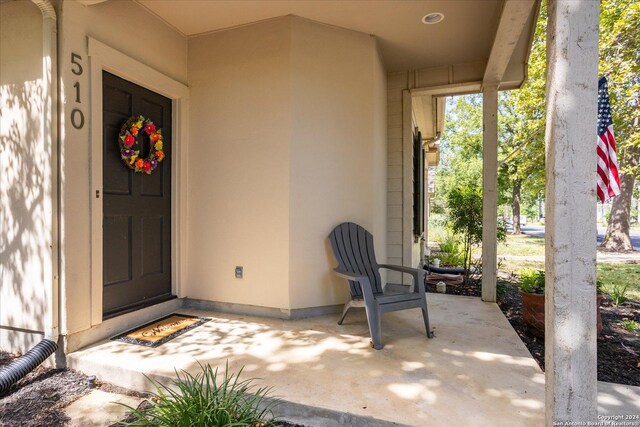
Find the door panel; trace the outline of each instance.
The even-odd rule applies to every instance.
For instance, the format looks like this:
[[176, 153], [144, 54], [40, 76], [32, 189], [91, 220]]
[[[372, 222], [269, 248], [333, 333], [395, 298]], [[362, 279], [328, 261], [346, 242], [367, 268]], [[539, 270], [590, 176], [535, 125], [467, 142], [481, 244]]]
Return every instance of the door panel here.
[[104, 235], [103, 245], [111, 249], [104, 254], [110, 257], [105, 260], [105, 265], [109, 265], [109, 268], [104, 270], [104, 286], [125, 282], [132, 279], [131, 263], [132, 253], [131, 243], [132, 227], [132, 216], [106, 216], [103, 223]]
[[[103, 71], [103, 285], [103, 314], [105, 318], [171, 298], [171, 104], [171, 100], [109, 73]], [[121, 127], [128, 117], [141, 115], [153, 121], [163, 134], [165, 158], [151, 174], [136, 173], [125, 165], [120, 156], [118, 137]], [[134, 149], [139, 149], [145, 158], [148, 154], [148, 136], [141, 131]]]

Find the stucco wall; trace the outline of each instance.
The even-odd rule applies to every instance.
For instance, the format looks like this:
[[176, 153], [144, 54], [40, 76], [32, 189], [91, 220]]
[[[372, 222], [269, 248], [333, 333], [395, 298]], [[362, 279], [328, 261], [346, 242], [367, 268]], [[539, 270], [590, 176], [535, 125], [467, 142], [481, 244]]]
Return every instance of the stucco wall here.
[[[347, 298], [347, 287], [330, 272], [335, 263], [326, 238], [334, 226], [343, 221], [359, 222], [376, 234], [380, 260], [385, 260], [386, 219], [386, 75], [373, 38], [367, 35], [334, 28], [300, 18], [285, 17], [265, 22], [195, 38], [189, 41], [189, 84], [191, 88], [191, 150], [207, 162], [204, 168], [191, 168], [189, 179], [189, 281], [186, 294], [191, 298], [290, 309], [340, 304]], [[233, 269], [238, 265], [244, 266], [244, 279], [235, 279]]]
[[27, 334], [16, 334], [11, 332], [12, 328], [41, 332], [44, 328], [45, 299], [44, 288], [51, 283], [51, 225], [49, 149], [46, 145], [42, 130], [43, 101], [42, 96], [42, 13], [32, 2], [0, 2], [0, 348], [21, 351], [28, 349], [36, 338]]
[[380, 259], [384, 261], [386, 232], [379, 215], [383, 210], [386, 151], [384, 141], [386, 130], [384, 120], [380, 121], [385, 111], [385, 98], [380, 89], [384, 80], [384, 70], [379, 59], [375, 39], [369, 35], [334, 28], [303, 19], [292, 19], [292, 136], [291, 140], [290, 271], [291, 308], [299, 308], [343, 303], [348, 295], [346, 283], [330, 272], [336, 263], [327, 240], [328, 235], [339, 222], [352, 221], [362, 225], [374, 234]]
[[[371, 183], [373, 187], [373, 232], [376, 237], [376, 255], [380, 263], [388, 262], [387, 251], [387, 195], [387, 172], [388, 157], [387, 124], [387, 76], [382, 57], [377, 47], [374, 53], [373, 76], [373, 157], [373, 175]], [[388, 281], [388, 270], [381, 271], [383, 283]]]
[[[189, 40], [189, 84], [191, 88], [190, 130], [192, 158], [189, 171], [189, 227], [186, 295], [191, 298], [270, 307], [287, 308], [289, 304], [288, 276], [289, 272], [289, 142], [291, 138], [290, 81], [291, 34], [289, 20], [283, 19], [207, 35]], [[235, 266], [244, 266], [244, 279], [234, 278]]]
[[[90, 133], [91, 123], [89, 63], [87, 55], [87, 37], [91, 37], [181, 82], [187, 82], [187, 42], [185, 38], [134, 2], [122, 1], [110, 1], [90, 6], [84, 6], [74, 1], [63, 1], [59, 10], [59, 62], [62, 97], [60, 136], [61, 178], [60, 190], [61, 204], [61, 281], [63, 310], [62, 333], [72, 333], [91, 327], [91, 261], [90, 201], [93, 196], [90, 185]], [[78, 108], [84, 113], [85, 123], [83, 129], [76, 129], [70, 125], [70, 116], [73, 108]], [[84, 69], [81, 75], [72, 74], [71, 53], [81, 55], [80, 63]], [[80, 88], [80, 103], [75, 102], [76, 90], [73, 86], [77, 81]]]
[[[91, 37], [176, 80], [190, 85], [189, 147], [187, 210], [188, 233], [182, 294], [191, 298], [290, 309], [343, 303], [346, 298], [346, 285], [329, 272], [335, 264], [326, 240], [331, 229], [341, 221], [357, 221], [375, 234], [379, 261], [386, 262], [386, 74], [373, 37], [292, 17], [287, 17], [188, 40], [132, 2], [107, 2], [88, 7], [73, 1], [58, 3], [60, 91], [60, 237], [61, 333], [72, 334], [92, 327], [91, 260], [91, 122], [89, 64], [86, 38]], [[43, 220], [42, 189], [46, 171], [38, 167], [43, 143], [37, 105], [29, 105], [31, 117], [21, 117], [16, 132], [7, 135], [5, 122], [10, 116], [3, 96], [2, 135], [2, 259], [2, 323], [8, 315], [21, 320], [11, 326], [42, 330], [43, 289], [48, 280], [42, 266], [50, 261]], [[2, 86], [20, 93], [21, 102], [35, 103], [41, 70], [42, 19], [38, 8], [27, 2], [2, 3]], [[8, 182], [13, 176], [4, 173], [17, 152], [21, 157], [13, 168], [24, 174], [19, 187]], [[18, 297], [6, 295], [6, 283], [16, 283], [17, 268], [22, 276]], [[81, 109], [85, 120], [81, 130], [70, 125], [72, 109]], [[79, 75], [72, 72], [71, 53], [77, 54], [84, 71]], [[11, 243], [13, 227], [30, 227]], [[244, 266], [244, 279], [235, 279], [234, 268]], [[79, 103], [76, 99], [76, 87], [80, 88]], [[32, 143], [24, 144], [24, 133]]]

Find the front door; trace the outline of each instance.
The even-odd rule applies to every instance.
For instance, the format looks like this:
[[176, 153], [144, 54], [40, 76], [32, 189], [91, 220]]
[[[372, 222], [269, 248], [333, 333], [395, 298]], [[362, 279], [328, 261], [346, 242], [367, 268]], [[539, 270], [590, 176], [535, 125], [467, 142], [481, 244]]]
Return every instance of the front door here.
[[[171, 127], [172, 121], [171, 100], [107, 72], [103, 72], [103, 317], [106, 318], [166, 300], [172, 297], [171, 270]], [[153, 121], [157, 129], [162, 129], [165, 158], [150, 174], [135, 172], [126, 166], [121, 158], [118, 137], [121, 127], [129, 117], [141, 115]], [[140, 131], [137, 148], [141, 149], [140, 156], [147, 157], [149, 150], [148, 135]]]

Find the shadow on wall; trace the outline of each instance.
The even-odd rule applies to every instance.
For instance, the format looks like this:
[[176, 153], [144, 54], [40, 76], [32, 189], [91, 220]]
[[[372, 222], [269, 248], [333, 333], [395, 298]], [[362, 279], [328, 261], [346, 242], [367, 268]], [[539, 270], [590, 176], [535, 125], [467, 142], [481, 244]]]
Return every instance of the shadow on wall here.
[[42, 331], [45, 310], [44, 289], [47, 263], [50, 258], [50, 250], [48, 246], [49, 226], [50, 221], [45, 210], [46, 193], [52, 184], [47, 181], [48, 160], [50, 147], [45, 147], [41, 128], [43, 112], [41, 79], [0, 85], [0, 193], [0, 348], [9, 351], [26, 351], [35, 341], [25, 334], [12, 332], [18, 329]]

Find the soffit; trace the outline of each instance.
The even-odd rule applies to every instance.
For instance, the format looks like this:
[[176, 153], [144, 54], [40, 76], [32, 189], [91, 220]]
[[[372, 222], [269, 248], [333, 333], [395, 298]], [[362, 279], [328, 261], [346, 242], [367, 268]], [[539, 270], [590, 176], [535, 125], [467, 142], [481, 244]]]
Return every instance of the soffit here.
[[[374, 1], [326, 1], [312, 0], [290, 1], [275, 0], [265, 1], [247, 0], [243, 1], [169, 0], [135, 0], [140, 4], [186, 36], [191, 37], [215, 31], [219, 31], [287, 15], [294, 15], [331, 25], [373, 35], [378, 39], [381, 52], [388, 72], [409, 70], [488, 60], [503, 4], [502, 0], [452, 0]], [[426, 25], [421, 22], [422, 16], [434, 12], [444, 13], [444, 21], [434, 25]], [[511, 61], [525, 63], [529, 42], [521, 42]]]

